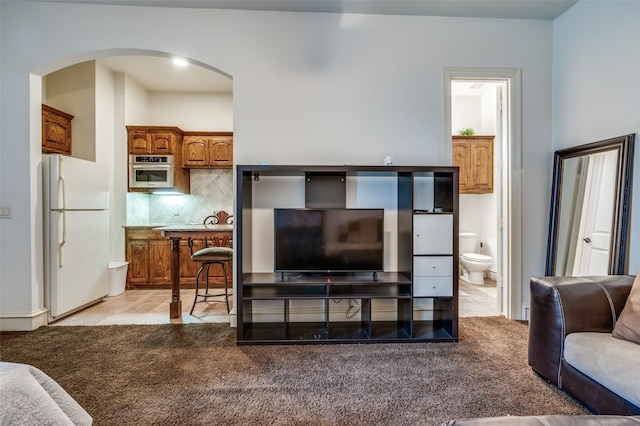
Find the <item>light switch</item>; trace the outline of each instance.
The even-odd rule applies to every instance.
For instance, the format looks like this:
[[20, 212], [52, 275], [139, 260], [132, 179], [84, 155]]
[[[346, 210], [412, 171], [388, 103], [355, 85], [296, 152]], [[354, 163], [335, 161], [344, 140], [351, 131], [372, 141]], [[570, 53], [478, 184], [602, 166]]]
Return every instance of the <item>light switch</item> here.
[[3, 219], [10, 219], [12, 216], [11, 207], [0, 207], [0, 218]]

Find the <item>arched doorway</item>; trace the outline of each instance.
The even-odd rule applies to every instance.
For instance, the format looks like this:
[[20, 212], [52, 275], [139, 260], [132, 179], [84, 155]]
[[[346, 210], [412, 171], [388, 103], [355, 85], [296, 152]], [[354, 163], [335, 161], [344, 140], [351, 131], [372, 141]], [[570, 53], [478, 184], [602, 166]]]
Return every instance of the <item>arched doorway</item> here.
[[[229, 75], [199, 61], [187, 58], [188, 67], [178, 69], [171, 63], [174, 55], [164, 52], [130, 49], [113, 49], [74, 55], [37, 68], [32, 76], [31, 95], [32, 108], [38, 108], [40, 103], [48, 103], [75, 116], [76, 149], [72, 156], [88, 160], [109, 164], [111, 168], [110, 201], [110, 261], [124, 260], [124, 227], [132, 219], [127, 215], [129, 211], [140, 212], [140, 208], [130, 208], [127, 189], [127, 170], [128, 166], [126, 125], [163, 125], [180, 127], [184, 130], [214, 130], [233, 131], [232, 79]], [[32, 143], [40, 143], [40, 122], [32, 119]], [[206, 206], [201, 206], [206, 215], [211, 213]], [[227, 204], [233, 206], [232, 197]], [[232, 186], [233, 180], [230, 176], [228, 180]], [[189, 218], [180, 218], [189, 223]]]

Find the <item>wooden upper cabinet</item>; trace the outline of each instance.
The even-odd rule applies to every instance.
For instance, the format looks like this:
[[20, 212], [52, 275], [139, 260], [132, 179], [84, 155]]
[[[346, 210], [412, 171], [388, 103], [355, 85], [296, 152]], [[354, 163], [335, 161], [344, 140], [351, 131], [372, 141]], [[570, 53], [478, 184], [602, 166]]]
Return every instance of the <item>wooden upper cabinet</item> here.
[[205, 136], [189, 135], [185, 135], [183, 141], [183, 162], [185, 167], [208, 167], [209, 143], [209, 139]]
[[176, 137], [175, 132], [167, 133], [162, 132], [162, 133], [150, 133], [151, 154], [163, 154], [170, 155], [174, 153], [175, 149], [174, 149]]
[[43, 104], [42, 107], [42, 152], [47, 153], [58, 153], [66, 155], [71, 155], [72, 151], [72, 127], [71, 122], [74, 116]]
[[221, 136], [210, 139], [209, 146], [209, 164], [214, 167], [231, 168], [233, 165], [233, 141], [231, 136]]
[[233, 167], [233, 137], [231, 132], [185, 132], [183, 143], [183, 166], [191, 168], [229, 168]]
[[128, 136], [128, 148], [129, 154], [144, 155], [148, 154], [153, 155], [180, 155], [179, 149], [182, 136], [182, 132], [179, 128], [165, 127], [143, 126], [127, 126]]
[[453, 136], [453, 165], [460, 167], [459, 181], [461, 194], [470, 194], [493, 193], [493, 156], [494, 136]]

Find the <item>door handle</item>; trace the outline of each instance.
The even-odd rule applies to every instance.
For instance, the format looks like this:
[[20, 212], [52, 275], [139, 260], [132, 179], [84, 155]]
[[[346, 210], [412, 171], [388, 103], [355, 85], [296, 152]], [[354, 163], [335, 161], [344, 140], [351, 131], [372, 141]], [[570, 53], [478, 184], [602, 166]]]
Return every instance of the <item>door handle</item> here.
[[583, 239], [584, 242], [588, 244], [592, 242], [592, 240], [588, 237], [587, 237]]

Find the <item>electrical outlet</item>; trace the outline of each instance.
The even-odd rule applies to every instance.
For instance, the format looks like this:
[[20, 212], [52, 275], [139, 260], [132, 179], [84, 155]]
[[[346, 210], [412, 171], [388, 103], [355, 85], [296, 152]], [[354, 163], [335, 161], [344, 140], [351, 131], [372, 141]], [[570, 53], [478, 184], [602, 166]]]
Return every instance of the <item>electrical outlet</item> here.
[[11, 207], [0, 207], [0, 219], [8, 219], [12, 218], [12, 211]]

